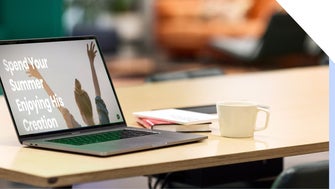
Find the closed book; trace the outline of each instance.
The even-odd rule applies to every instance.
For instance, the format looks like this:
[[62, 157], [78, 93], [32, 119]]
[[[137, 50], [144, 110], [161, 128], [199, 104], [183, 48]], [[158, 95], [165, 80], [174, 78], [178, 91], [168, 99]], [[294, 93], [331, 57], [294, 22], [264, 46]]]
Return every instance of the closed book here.
[[137, 112], [132, 113], [137, 117], [146, 118], [150, 118], [159, 120], [163, 120], [180, 124], [185, 125], [194, 125], [198, 124], [209, 123], [215, 120], [217, 120], [217, 115], [202, 113], [192, 111], [177, 109], [158, 109], [160, 110], [156, 110]]
[[137, 117], [137, 123], [141, 125], [142, 127], [154, 130], [161, 130], [179, 132], [206, 132], [210, 131], [209, 125], [211, 124], [210, 122], [206, 123], [196, 124], [187, 124], [189, 125], [180, 124], [169, 121], [161, 120], [150, 118]]

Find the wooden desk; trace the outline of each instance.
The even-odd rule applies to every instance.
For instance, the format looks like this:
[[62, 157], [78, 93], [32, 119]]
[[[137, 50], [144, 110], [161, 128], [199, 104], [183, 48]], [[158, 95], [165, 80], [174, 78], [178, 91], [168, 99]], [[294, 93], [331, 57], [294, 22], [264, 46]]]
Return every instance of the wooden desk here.
[[234, 99], [245, 99], [254, 100], [271, 107], [271, 115], [268, 129], [257, 132], [253, 138], [236, 139], [214, 136], [208, 133], [210, 139], [196, 143], [104, 158], [95, 157], [27, 148], [21, 147], [17, 140], [3, 97], [0, 97], [0, 123], [1, 127], [0, 138], [0, 178], [45, 187], [52, 187], [70, 185], [79, 183], [167, 172], [253, 161], [258, 160], [291, 156], [325, 151], [329, 151], [328, 102], [329, 98], [328, 81], [328, 67], [318, 67], [273, 71], [241, 75], [235, 75], [159, 83], [152, 83], [134, 87], [118, 88], [117, 91], [128, 123], [135, 124], [131, 112], [156, 108], [189, 106], [211, 104], [221, 100]]

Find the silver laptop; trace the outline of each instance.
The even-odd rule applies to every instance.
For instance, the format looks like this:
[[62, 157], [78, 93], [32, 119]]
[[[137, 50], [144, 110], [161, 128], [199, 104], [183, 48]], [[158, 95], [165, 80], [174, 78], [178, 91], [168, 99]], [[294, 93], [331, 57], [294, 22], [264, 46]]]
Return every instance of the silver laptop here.
[[208, 137], [196, 134], [156, 131], [131, 127], [127, 127], [124, 116], [96, 38], [92, 36], [79, 37], [0, 41], [0, 77], [6, 99], [19, 140], [23, 145], [34, 147], [101, 156], [106, 156], [142, 150], [198, 141]]

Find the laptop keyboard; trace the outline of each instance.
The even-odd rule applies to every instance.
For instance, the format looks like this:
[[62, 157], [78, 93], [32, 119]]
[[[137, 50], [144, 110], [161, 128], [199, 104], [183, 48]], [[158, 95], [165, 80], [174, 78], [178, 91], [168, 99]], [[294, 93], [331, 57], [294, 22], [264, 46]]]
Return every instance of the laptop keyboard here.
[[154, 134], [158, 134], [157, 133], [151, 132], [132, 130], [128, 130], [124, 129], [126, 130], [109, 131], [109, 132], [98, 133], [85, 135], [69, 137], [57, 139], [48, 140], [48, 142], [52, 142], [64, 144], [75, 145], [81, 145], [97, 143], [105, 142], [110, 141], [123, 139], [136, 137]]

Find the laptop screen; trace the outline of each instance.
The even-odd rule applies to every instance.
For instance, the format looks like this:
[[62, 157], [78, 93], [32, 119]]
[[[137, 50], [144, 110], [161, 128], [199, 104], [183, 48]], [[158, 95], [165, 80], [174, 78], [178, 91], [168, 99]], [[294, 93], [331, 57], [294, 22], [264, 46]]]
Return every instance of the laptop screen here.
[[16, 127], [17, 132], [20, 136], [73, 129], [111, 125], [124, 122], [124, 118], [113, 87], [97, 43], [94, 37], [77, 37], [75, 38], [46, 39], [19, 41], [0, 42], [0, 72], [1, 80], [14, 123]]

